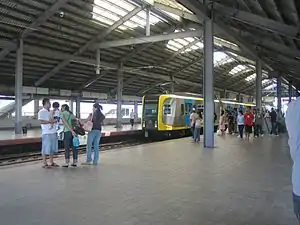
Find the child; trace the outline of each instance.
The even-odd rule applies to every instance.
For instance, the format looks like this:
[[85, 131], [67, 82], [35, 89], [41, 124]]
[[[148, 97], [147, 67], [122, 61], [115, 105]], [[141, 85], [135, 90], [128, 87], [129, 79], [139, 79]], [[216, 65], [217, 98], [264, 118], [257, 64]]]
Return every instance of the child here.
[[60, 106], [58, 102], [54, 102], [52, 106], [53, 108], [53, 110], [51, 110], [51, 119], [54, 120], [54, 124], [51, 124], [50, 130], [51, 129], [52, 129], [54, 125], [57, 131], [58, 130], [59, 130], [60, 113], [59, 106], [60, 108]]

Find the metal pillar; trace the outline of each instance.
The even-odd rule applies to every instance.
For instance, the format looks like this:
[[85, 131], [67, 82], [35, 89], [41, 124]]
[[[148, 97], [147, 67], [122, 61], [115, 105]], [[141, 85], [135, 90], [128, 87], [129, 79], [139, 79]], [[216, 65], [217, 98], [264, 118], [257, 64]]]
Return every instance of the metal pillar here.
[[172, 74], [170, 77], [171, 81], [171, 85], [170, 83], [171, 89], [171, 93], [174, 93], [175, 92], [175, 88], [174, 77]]
[[[214, 93], [213, 84], [214, 80], [213, 65], [213, 23], [211, 19], [205, 19], [204, 22], [204, 72], [203, 76], [204, 86], [204, 124], [204, 148], [214, 148]], [[207, 8], [210, 0], [205, 0], [205, 2]]]
[[22, 91], [23, 85], [23, 41], [24, 40], [20, 39], [18, 44], [18, 48], [16, 54], [16, 64], [15, 83], [15, 129], [15, 133], [17, 134], [21, 134], [22, 132], [22, 105], [23, 101], [22, 97], [23, 89]]
[[37, 117], [39, 110], [39, 100], [40, 99], [36, 98], [34, 100], [34, 116]]
[[99, 75], [101, 71], [100, 58], [100, 53], [101, 55], [100, 50], [101, 49], [97, 49], [96, 58], [96, 74]]
[[[70, 100], [69, 103], [70, 107], [70, 111], [73, 112], [74, 112], [74, 100]], [[76, 113], [77, 115], [77, 110]], [[77, 108], [76, 107], [76, 109], [77, 109]]]
[[137, 118], [138, 116], [138, 103], [136, 100], [134, 103], [134, 113], [136, 116]]
[[255, 92], [256, 100], [256, 108], [261, 109], [262, 107], [262, 64], [260, 59], [257, 59], [256, 64], [256, 94]]
[[123, 80], [123, 63], [120, 63], [119, 68], [117, 72], [118, 73], [117, 76], [118, 83], [117, 86], [117, 119], [116, 128], [121, 128], [122, 126], [122, 98]]
[[146, 9], [146, 36], [150, 36], [151, 32], [150, 29], [150, 9], [148, 9], [150, 8]]
[[292, 93], [293, 91], [291, 82], [289, 82], [288, 88], [289, 102], [291, 102], [292, 98]]
[[79, 95], [76, 99], [76, 116], [77, 118], [81, 118], [80, 111], [80, 106], [81, 98]]
[[282, 109], [281, 102], [281, 93], [282, 95], [281, 90], [281, 82], [282, 84], [281, 80], [281, 76], [278, 76], [277, 79], [277, 107], [279, 112], [281, 112], [281, 107]]

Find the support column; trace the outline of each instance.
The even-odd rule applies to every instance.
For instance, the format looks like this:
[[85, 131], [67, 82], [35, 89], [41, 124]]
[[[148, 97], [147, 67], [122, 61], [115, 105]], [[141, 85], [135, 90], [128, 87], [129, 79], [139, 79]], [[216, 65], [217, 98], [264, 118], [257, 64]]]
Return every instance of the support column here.
[[146, 10], [146, 36], [150, 36], [151, 33], [150, 28], [150, 10], [148, 7]]
[[118, 73], [117, 76], [118, 81], [117, 88], [117, 119], [116, 128], [121, 128], [122, 126], [122, 98], [123, 80], [123, 63], [120, 63], [119, 68], [117, 72]]
[[291, 82], [289, 82], [288, 91], [289, 98], [289, 102], [291, 102], [292, 98], [292, 93], [293, 89], [292, 91], [292, 86]]
[[39, 110], [39, 98], [35, 98], [34, 101], [34, 117], [36, 117], [37, 118]]
[[175, 88], [174, 77], [172, 74], [170, 77], [171, 81], [171, 85], [170, 83], [171, 89], [171, 93], [174, 93], [175, 92]]
[[136, 116], [137, 119], [138, 117], [138, 103], [136, 100], [134, 103], [134, 113]]
[[[73, 112], [74, 112], [74, 100], [70, 100], [69, 103], [70, 107], [70, 111]], [[77, 112], [76, 110], [76, 114], [77, 116]]]
[[257, 59], [256, 64], [256, 94], [255, 92], [256, 100], [256, 108], [261, 110], [262, 106], [262, 64], [260, 59]]
[[16, 54], [16, 63], [15, 82], [15, 134], [21, 134], [22, 132], [22, 113], [23, 89], [22, 91], [23, 85], [23, 41], [24, 40], [20, 39], [18, 44], [18, 48]]
[[96, 75], [99, 75], [101, 71], [100, 56], [101, 52], [100, 54], [100, 49], [97, 49], [96, 56]]
[[[214, 79], [213, 66], [213, 24], [212, 20], [208, 19], [204, 21], [204, 68], [203, 72], [204, 72], [203, 76], [204, 86], [204, 124], [204, 148], [214, 148], [214, 94], [213, 83]], [[208, 9], [209, 0], [203, 1]]]
[[80, 106], [81, 98], [79, 95], [76, 99], [76, 116], [77, 118], [81, 118], [80, 111]]
[[281, 90], [282, 92], [281, 87], [281, 82], [282, 84], [281, 80], [281, 76], [279, 75], [277, 78], [277, 107], [280, 113], [281, 113], [281, 107], [282, 109], [281, 102], [281, 95], [282, 93]]

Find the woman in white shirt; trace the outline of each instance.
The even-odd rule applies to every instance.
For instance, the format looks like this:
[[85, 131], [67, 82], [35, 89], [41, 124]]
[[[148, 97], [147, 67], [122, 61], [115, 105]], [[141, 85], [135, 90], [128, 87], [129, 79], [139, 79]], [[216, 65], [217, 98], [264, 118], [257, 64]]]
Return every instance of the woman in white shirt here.
[[202, 115], [200, 111], [198, 111], [196, 115], [195, 113], [195, 121], [194, 136], [194, 142], [197, 143], [200, 141], [200, 136], [202, 121]]

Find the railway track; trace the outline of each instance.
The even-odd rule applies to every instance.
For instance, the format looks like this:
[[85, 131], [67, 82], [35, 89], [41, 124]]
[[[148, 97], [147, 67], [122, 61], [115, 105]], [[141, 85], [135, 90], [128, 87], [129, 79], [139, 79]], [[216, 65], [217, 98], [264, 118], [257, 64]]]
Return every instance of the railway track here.
[[[0, 167], [10, 165], [23, 163], [42, 160], [42, 158], [40, 152], [26, 152], [28, 153], [12, 154], [8, 154], [0, 156]], [[100, 147], [100, 151], [104, 151], [127, 147], [134, 146], [146, 143], [148, 143], [144, 140], [128, 140], [124, 141], [120, 141], [118, 142], [101, 144]], [[84, 154], [85, 152], [86, 146], [84, 145], [78, 147], [78, 154]], [[64, 150], [60, 149], [58, 153], [55, 155], [55, 159], [64, 155]]]

